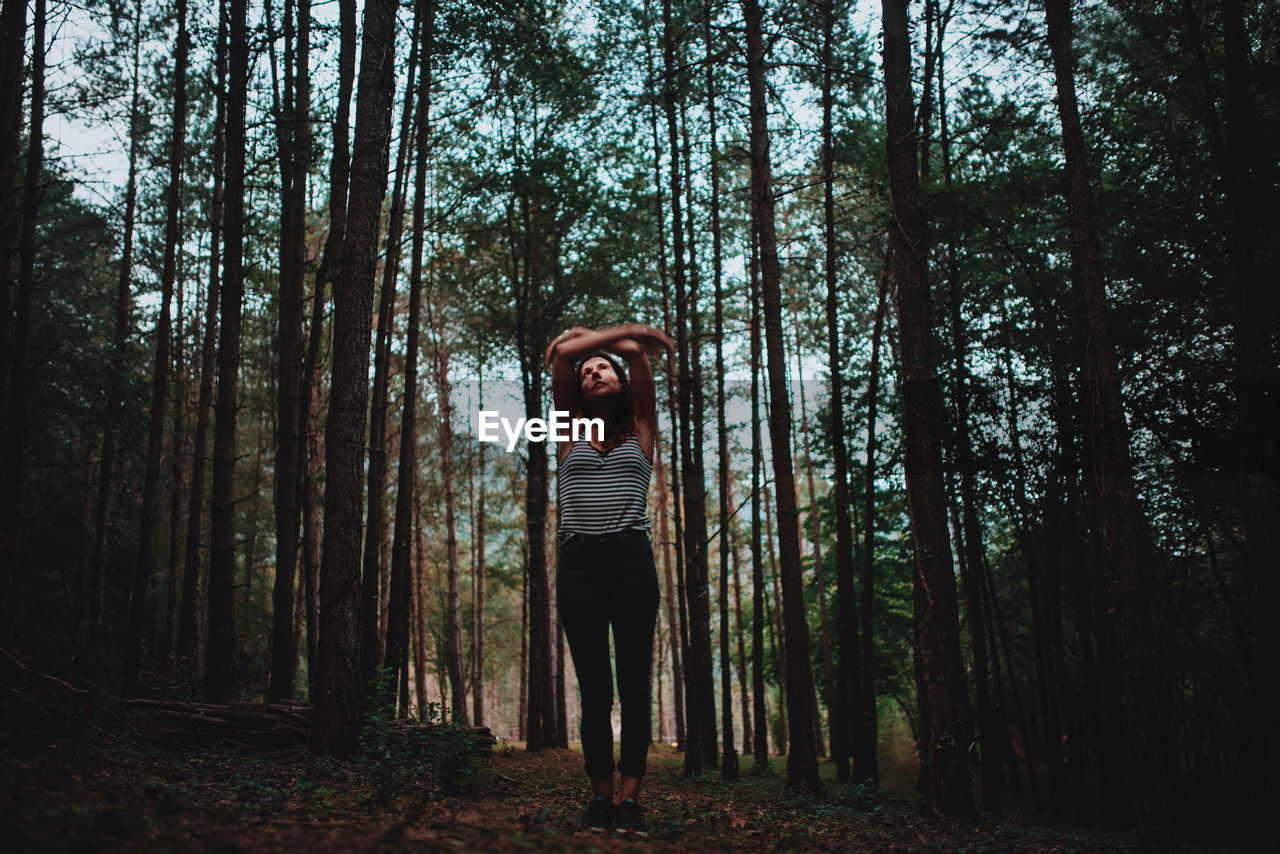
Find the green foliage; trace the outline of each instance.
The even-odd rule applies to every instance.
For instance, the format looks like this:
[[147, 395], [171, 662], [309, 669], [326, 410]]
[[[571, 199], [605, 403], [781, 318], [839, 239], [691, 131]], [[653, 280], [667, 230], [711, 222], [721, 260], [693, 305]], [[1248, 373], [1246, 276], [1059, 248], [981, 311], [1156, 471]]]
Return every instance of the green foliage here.
[[361, 754], [375, 764], [378, 781], [374, 802], [385, 805], [398, 790], [406, 787], [427, 788], [433, 795], [442, 797], [472, 790], [488, 782], [483, 762], [477, 753], [474, 730], [449, 720], [446, 702], [429, 702], [417, 722], [398, 719], [394, 715], [395, 693], [387, 678], [389, 669], [381, 665], [376, 670], [374, 699], [365, 715], [361, 744]]

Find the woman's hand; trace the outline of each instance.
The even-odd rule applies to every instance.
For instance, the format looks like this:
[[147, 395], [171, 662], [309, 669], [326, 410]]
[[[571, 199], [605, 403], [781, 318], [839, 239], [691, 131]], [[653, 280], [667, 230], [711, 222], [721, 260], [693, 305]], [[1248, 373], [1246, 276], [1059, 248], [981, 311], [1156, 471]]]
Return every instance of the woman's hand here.
[[623, 324], [629, 338], [637, 343], [651, 356], [655, 356], [664, 349], [669, 356], [674, 356], [674, 342], [665, 332], [652, 326], [637, 323]]
[[643, 355], [646, 351], [644, 347], [636, 340], [632, 338], [622, 338], [615, 341], [608, 346], [608, 350], [625, 359], [629, 359], [633, 356], [638, 356]]
[[556, 347], [560, 344], [568, 340], [593, 332], [593, 330], [585, 327], [577, 326], [565, 331], [555, 338], [549, 345], [545, 353], [544, 360], [544, 367], [550, 367], [554, 358]]

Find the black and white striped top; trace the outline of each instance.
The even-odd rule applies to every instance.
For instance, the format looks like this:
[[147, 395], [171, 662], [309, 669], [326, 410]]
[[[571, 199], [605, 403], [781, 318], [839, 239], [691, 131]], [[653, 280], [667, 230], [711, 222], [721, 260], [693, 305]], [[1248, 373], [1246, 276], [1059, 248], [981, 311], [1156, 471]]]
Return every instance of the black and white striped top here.
[[606, 453], [600, 453], [587, 439], [579, 439], [559, 464], [557, 474], [557, 494], [560, 533], [603, 534], [634, 528], [648, 529], [647, 496], [652, 470], [652, 462], [644, 452], [636, 435], [632, 435]]

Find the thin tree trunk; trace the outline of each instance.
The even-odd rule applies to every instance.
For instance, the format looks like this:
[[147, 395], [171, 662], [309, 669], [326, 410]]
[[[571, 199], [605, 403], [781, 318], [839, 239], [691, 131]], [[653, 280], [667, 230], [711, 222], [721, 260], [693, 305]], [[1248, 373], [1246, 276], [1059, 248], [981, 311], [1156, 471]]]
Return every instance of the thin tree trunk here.
[[833, 0], [822, 2], [823, 26], [821, 98], [822, 102], [822, 145], [823, 182], [825, 310], [827, 326], [828, 366], [830, 377], [830, 423], [834, 473], [834, 493], [836, 548], [836, 643], [840, 658], [836, 663], [834, 692], [830, 700], [831, 755], [836, 765], [837, 782], [850, 781], [850, 751], [856, 753], [866, 724], [861, 715], [859, 681], [859, 644], [854, 597], [853, 524], [850, 511], [851, 503], [848, 455], [845, 434], [842, 364], [838, 332], [839, 308], [837, 289], [837, 251], [834, 200], [834, 144], [832, 91], [834, 8]]
[[872, 339], [872, 350], [867, 393], [868, 424], [866, 450], [863, 525], [863, 549], [859, 596], [861, 639], [860, 671], [850, 674], [850, 680], [856, 680], [859, 704], [855, 707], [862, 724], [854, 729], [852, 781], [879, 785], [878, 750], [878, 713], [875, 691], [874, 595], [875, 569], [875, 464], [880, 370], [883, 332], [889, 282], [890, 257], [886, 253], [878, 282], [878, 292]]
[[1053, 60], [1067, 180], [1067, 199], [1070, 222], [1073, 297], [1078, 355], [1082, 360], [1082, 415], [1085, 425], [1085, 482], [1095, 544], [1106, 587], [1106, 608], [1119, 637], [1127, 722], [1128, 768], [1138, 827], [1139, 847], [1147, 851], [1172, 849], [1163, 783], [1170, 772], [1155, 741], [1162, 727], [1153, 636], [1148, 611], [1150, 590], [1155, 586], [1144, 578], [1140, 557], [1143, 546], [1142, 524], [1136, 498], [1121, 380], [1107, 320], [1108, 303], [1099, 237], [1094, 216], [1088, 156], [1076, 98], [1072, 52], [1073, 22], [1068, 0], [1045, 0], [1047, 36]]
[[179, 215], [187, 104], [186, 77], [190, 44], [187, 27], [188, 0], [177, 0], [178, 31], [174, 57], [172, 133], [170, 140], [168, 185], [166, 190], [164, 246], [161, 275], [161, 303], [155, 332], [156, 348], [154, 359], [145, 469], [141, 505], [141, 522], [133, 570], [131, 594], [129, 598], [124, 676], [127, 694], [135, 687], [141, 662], [146, 591], [154, 569], [153, 541], [156, 525], [161, 457], [164, 435], [164, 419], [167, 409], [172, 330], [171, 307], [177, 271], [177, 250], [182, 238]]
[[425, 565], [421, 505], [421, 496], [415, 492], [414, 501], [414, 522], [413, 527], [414, 553], [412, 567], [413, 614], [412, 619], [413, 632], [412, 645], [415, 690], [418, 707], [417, 717], [419, 721], [425, 720], [427, 704], [426, 689], [426, 625], [424, 590]]
[[803, 581], [800, 563], [798, 514], [790, 442], [790, 406], [787, 395], [782, 327], [780, 285], [781, 273], [778, 261], [768, 135], [762, 13], [757, 0], [743, 0], [747, 47], [747, 70], [750, 87], [750, 142], [752, 217], [759, 237], [763, 316], [768, 357], [767, 366], [771, 400], [770, 431], [778, 521], [782, 597], [788, 677], [787, 694], [790, 745], [787, 773], [789, 789], [820, 792], [814, 728], [813, 679], [809, 655], [809, 633], [803, 598]]
[[211, 702], [229, 701], [239, 686], [236, 671], [236, 609], [234, 585], [236, 428], [244, 272], [246, 129], [249, 63], [247, 23], [247, 0], [229, 0], [229, 86], [227, 92], [224, 261], [217, 360], [218, 378], [215, 411], [208, 601], [207, 647], [205, 673], [205, 697]]
[[737, 780], [739, 775], [738, 758], [734, 738], [729, 621], [730, 604], [728, 595], [731, 558], [730, 537], [730, 460], [726, 412], [724, 348], [724, 325], [722, 269], [722, 243], [719, 198], [719, 160], [712, 37], [712, 7], [709, 2], [704, 9], [705, 80], [709, 126], [711, 195], [710, 200], [710, 226], [712, 238], [712, 262], [714, 301], [717, 436], [718, 441], [719, 517], [719, 627], [720, 639], [722, 757], [721, 762], [721, 778], [727, 781]]
[[369, 447], [367, 499], [362, 585], [362, 677], [366, 685], [373, 678], [375, 666], [384, 663], [394, 671], [396, 663], [384, 658], [378, 630], [380, 622], [372, 615], [390, 616], [380, 611], [379, 583], [382, 576], [382, 546], [387, 525], [385, 506], [388, 460], [387, 447], [387, 414], [390, 379], [390, 353], [400, 261], [405, 201], [405, 183], [414, 132], [414, 92], [419, 84], [416, 73], [422, 21], [415, 15], [401, 119], [382, 280], [380, 289], [374, 350], [374, 378], [369, 420]]
[[307, 477], [299, 479], [299, 501], [302, 511], [303, 538], [301, 567], [307, 588], [307, 643], [309, 694], [314, 698], [319, 665], [318, 644], [320, 617], [319, 583], [322, 548], [322, 497], [319, 479], [325, 451], [323, 431], [313, 422], [312, 411], [322, 387], [322, 377], [319, 368], [320, 345], [323, 339], [326, 282], [333, 278], [340, 263], [347, 218], [348, 187], [350, 174], [349, 133], [350, 104], [355, 76], [356, 35], [356, 0], [339, 0], [338, 96], [333, 123], [333, 152], [329, 167], [329, 228], [314, 285], [299, 409], [299, 471], [306, 469]]
[[754, 747], [750, 693], [747, 669], [747, 659], [745, 647], [745, 631], [742, 604], [742, 587], [740, 569], [740, 556], [736, 544], [733, 551], [734, 605], [735, 615], [735, 629], [737, 648], [737, 677], [739, 685], [743, 736], [743, 754], [752, 754]]
[[[18, 544], [22, 538], [25, 483], [27, 468], [26, 449], [29, 427], [29, 399], [32, 382], [30, 356], [31, 325], [35, 286], [36, 231], [44, 160], [44, 134], [46, 42], [46, 0], [35, 0], [32, 30], [33, 34], [31, 76], [30, 123], [28, 129], [28, 152], [23, 192], [23, 206], [11, 357], [3, 454], [5, 481], [0, 490], [0, 576], [8, 590], [9, 574], [17, 569]], [[0, 323], [7, 323], [7, 316], [2, 316]]]
[[[475, 530], [474, 543], [475, 555], [473, 573], [473, 616], [472, 641], [474, 649], [472, 686], [473, 694], [472, 723], [478, 727], [485, 726], [486, 717], [484, 668], [486, 651], [485, 642], [486, 574], [487, 570], [485, 553], [486, 517], [485, 443], [479, 443], [476, 473], [479, 485], [475, 514]], [[478, 368], [479, 399], [483, 406], [483, 360]]]
[[306, 433], [300, 419], [302, 386], [311, 380], [303, 372], [303, 324], [306, 251], [306, 194], [310, 163], [310, 103], [309, 98], [310, 0], [297, 0], [296, 48], [292, 2], [285, 2], [286, 64], [285, 106], [278, 120], [281, 126], [281, 222], [278, 353], [277, 438], [275, 453], [274, 505], [276, 529], [276, 550], [269, 697], [275, 700], [293, 699], [295, 689], [296, 653], [293, 609], [295, 573], [298, 561], [301, 455], [299, 445]]
[[362, 473], [364, 460], [371, 316], [381, 211], [387, 183], [394, 74], [396, 4], [390, 0], [367, 0], [365, 7], [357, 113], [347, 223], [340, 266], [335, 279], [335, 306], [330, 404], [325, 433], [325, 515], [321, 557], [319, 657], [311, 745], [315, 752], [349, 755], [358, 745], [363, 687], [360, 681], [360, 581]]
[[172, 686], [176, 676], [175, 646], [177, 624], [179, 563], [182, 551], [181, 534], [181, 507], [182, 503], [187, 411], [190, 403], [185, 358], [184, 337], [186, 333], [184, 321], [184, 280], [182, 276], [177, 279], [174, 339], [174, 412], [172, 424], [172, 446], [168, 503], [168, 543], [166, 563], [166, 594], [165, 621], [159, 658], [164, 664], [164, 680]]
[[[964, 550], [960, 564], [961, 583], [965, 614], [965, 626], [973, 662], [980, 761], [982, 768], [982, 802], [985, 809], [994, 810], [999, 808], [999, 792], [1004, 782], [997, 745], [999, 741], [991, 698], [989, 657], [985, 627], [987, 620], [983, 607], [981, 569], [984, 558], [983, 534], [977, 515], [977, 490], [974, 459], [969, 419], [967, 350], [967, 332], [963, 315], [959, 265], [954, 244], [948, 243], [943, 250], [947, 274], [952, 340], [952, 390], [955, 424], [955, 462], [960, 483], [961, 523], [957, 530]], [[945, 185], [952, 185], [951, 141], [947, 121], [944, 63], [939, 62], [938, 72], [939, 137]]]
[[[833, 758], [847, 753], [846, 715], [843, 709], [837, 711], [832, 646], [827, 612], [825, 571], [822, 558], [820, 514], [817, 503], [818, 498], [809, 441], [810, 425], [808, 420], [806, 396], [804, 386], [799, 313], [798, 308], [793, 310], [795, 330], [797, 371], [796, 380], [799, 390], [801, 412], [800, 431], [802, 445], [801, 450], [809, 502], [808, 519], [810, 523], [814, 565], [814, 576], [817, 590], [821, 644], [823, 655], [823, 690], [828, 703], [828, 720], [831, 754]], [[821, 716], [815, 688], [814, 709], [818, 756], [822, 757], [825, 753], [821, 733]]]
[[762, 773], [768, 766], [768, 719], [765, 694], [764, 659], [765, 608], [765, 586], [763, 565], [761, 503], [763, 485], [761, 479], [763, 452], [760, 412], [760, 370], [762, 361], [760, 327], [759, 271], [756, 231], [752, 224], [749, 266], [751, 313], [750, 343], [751, 361], [752, 504], [752, 675], [753, 715], [755, 725], [753, 751], [754, 769]]
[[20, 159], [24, 78], [23, 67], [26, 26], [27, 0], [4, 0], [0, 10], [0, 414], [7, 411], [7, 384], [11, 338], [10, 321], [16, 287], [20, 238], [20, 219], [22, 198], [19, 163]]
[[226, 100], [225, 96], [227, 20], [225, 3], [219, 3], [219, 20], [215, 50], [215, 111], [212, 159], [213, 187], [210, 209], [210, 264], [202, 335], [200, 381], [196, 405], [196, 426], [192, 449], [192, 470], [187, 515], [187, 530], [183, 562], [183, 585], [178, 624], [177, 657], [192, 663], [196, 662], [200, 646], [197, 602], [200, 583], [200, 550], [203, 542], [204, 494], [208, 432], [213, 394], [220, 286], [222, 231], [224, 204], [224, 177]]
[[923, 253], [925, 219], [918, 188], [914, 101], [911, 88], [911, 51], [906, 0], [883, 0], [884, 58], [889, 179], [894, 219], [891, 236], [897, 312], [902, 355], [905, 469], [914, 545], [915, 651], [920, 755], [919, 792], [924, 811], [938, 815], [971, 815], [974, 808], [966, 754], [969, 733], [968, 706], [961, 657], [954, 571], [947, 527], [941, 457], [941, 395], [934, 366], [934, 343], [928, 299], [928, 274]]
[[663, 566], [666, 596], [668, 636], [671, 652], [675, 725], [677, 744], [684, 748], [686, 728], [684, 713], [684, 672], [682, 663], [677, 604], [679, 592], [673, 579], [672, 538], [669, 522], [669, 494], [667, 486], [666, 465], [663, 455], [661, 434], [657, 433], [655, 439], [656, 510], [658, 520], [658, 530]]
[[1276, 363], [1275, 343], [1280, 304], [1275, 293], [1277, 264], [1274, 250], [1278, 195], [1275, 142], [1263, 143], [1268, 135], [1258, 117], [1260, 102], [1274, 97], [1274, 86], [1260, 82], [1275, 68], [1274, 56], [1260, 59], [1263, 70], [1252, 68], [1251, 43], [1254, 39], [1242, 0], [1222, 0], [1224, 99], [1223, 120], [1226, 163], [1223, 176], [1227, 199], [1233, 337], [1232, 364], [1237, 441], [1234, 465], [1243, 520], [1245, 558], [1254, 592], [1252, 599], [1257, 638], [1256, 663], [1250, 675], [1250, 713], [1242, 741], [1253, 748], [1244, 755], [1245, 784], [1254, 788], [1257, 809], [1270, 817], [1267, 826], [1274, 833], [1280, 826], [1274, 807], [1280, 800], [1280, 736], [1276, 730], [1276, 710], [1280, 703], [1280, 679], [1273, 664], [1280, 655], [1280, 621], [1275, 604], [1280, 598], [1280, 571], [1277, 567], [1275, 522], [1280, 512], [1280, 455], [1275, 436], [1280, 418], [1280, 371]]
[[117, 280], [113, 375], [108, 390], [100, 468], [94, 546], [87, 585], [94, 627], [101, 632], [106, 604], [106, 564], [111, 502], [114, 480], [116, 425], [121, 417], [122, 396], [128, 369], [128, 341], [131, 322], [133, 245], [137, 204], [137, 175], [141, 131], [139, 115], [140, 91], [140, 34], [141, 2], [135, 8], [134, 35], [134, 55], [132, 67], [132, 92], [130, 110], [130, 141], [125, 199], [121, 264]]
[[700, 453], [695, 457], [695, 441], [699, 449], [701, 425], [692, 423], [695, 408], [693, 372], [697, 357], [690, 352], [701, 344], [695, 338], [691, 347], [689, 327], [696, 312], [696, 294], [687, 279], [684, 239], [685, 224], [681, 202], [680, 142], [676, 93], [676, 39], [670, 0], [663, 0], [664, 51], [663, 99], [667, 120], [669, 149], [671, 153], [670, 182], [677, 344], [681, 492], [683, 500], [683, 544], [686, 574], [684, 595], [688, 613], [688, 647], [685, 662], [686, 735], [684, 775], [697, 776], [703, 772], [708, 752], [716, 750], [714, 734], [714, 684], [711, 665], [704, 484]]
[[436, 389], [439, 408], [439, 452], [441, 479], [444, 496], [446, 535], [446, 557], [448, 593], [446, 617], [447, 631], [448, 672], [451, 692], [451, 716], [455, 723], [465, 724], [468, 718], [465, 687], [460, 590], [460, 570], [458, 561], [456, 527], [456, 498], [453, 484], [452, 425], [452, 409], [449, 397], [450, 385], [448, 370], [449, 355], [445, 334], [445, 309], [442, 298], [438, 297], [434, 319], [436, 359]]
[[400, 441], [390, 574], [390, 592], [384, 661], [388, 688], [397, 685], [399, 664], [410, 642], [407, 606], [411, 589], [411, 549], [414, 533], [410, 528], [417, 496], [417, 399], [419, 395], [418, 362], [420, 353], [421, 303], [425, 259], [427, 184], [430, 137], [430, 99], [435, 5], [434, 0], [419, 0], [415, 14], [415, 29], [423, 33], [421, 67], [417, 81], [416, 130], [408, 132], [415, 140], [414, 198], [410, 264], [409, 313], [405, 356], [403, 405], [400, 428]]

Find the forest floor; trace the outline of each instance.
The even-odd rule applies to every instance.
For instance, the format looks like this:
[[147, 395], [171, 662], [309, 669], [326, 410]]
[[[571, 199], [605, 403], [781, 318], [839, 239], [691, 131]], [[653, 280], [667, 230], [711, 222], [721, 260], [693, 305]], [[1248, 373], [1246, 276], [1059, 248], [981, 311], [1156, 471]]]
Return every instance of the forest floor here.
[[[442, 851], [549, 852], [741, 851], [1053, 852], [1131, 850], [1132, 836], [1050, 826], [1022, 813], [965, 822], [928, 821], [918, 815], [911, 792], [909, 768], [887, 769], [885, 786], [878, 790], [834, 784], [832, 766], [824, 765], [825, 793], [816, 800], [784, 793], [781, 757], [774, 757], [766, 774], [753, 774], [751, 758], [744, 758], [740, 782], [722, 783], [718, 771], [693, 780], [682, 777], [682, 755], [666, 745], [653, 748], [643, 796], [650, 836], [640, 838], [580, 830], [573, 824], [586, 803], [580, 752], [554, 749], [532, 754], [505, 742], [478, 764], [467, 763], [455, 742], [402, 749], [392, 738], [367, 747], [361, 758], [343, 762], [313, 757], [302, 748], [268, 751], [241, 748], [156, 745], [134, 736], [109, 737], [102, 731], [61, 738], [25, 738], [0, 750], [0, 851], [195, 851], [218, 852]], [[442, 764], [454, 766], [452, 780], [426, 769]]]

